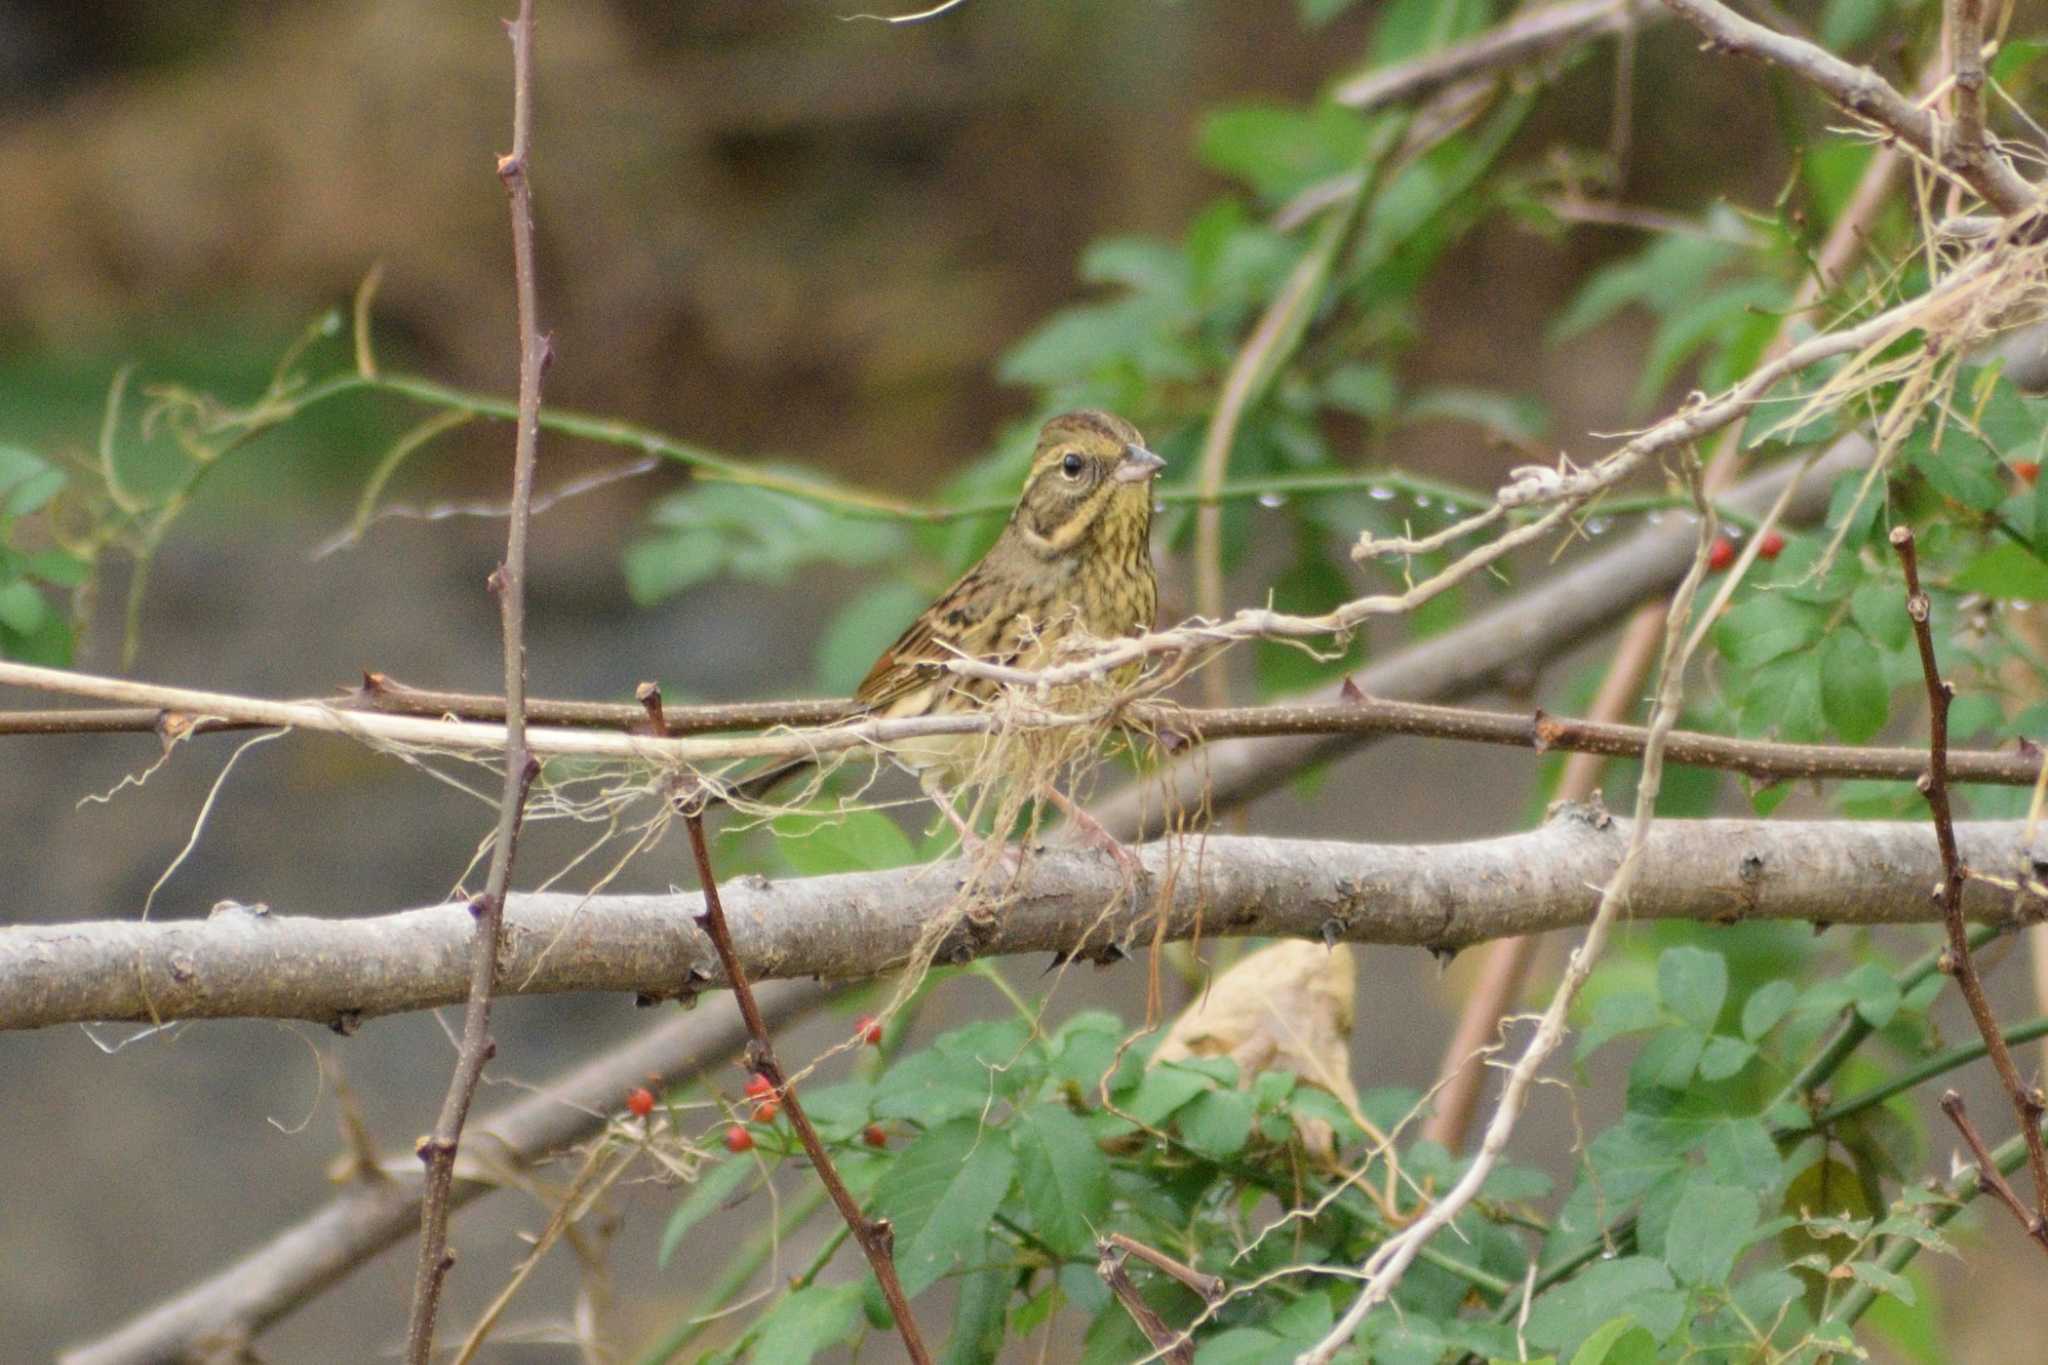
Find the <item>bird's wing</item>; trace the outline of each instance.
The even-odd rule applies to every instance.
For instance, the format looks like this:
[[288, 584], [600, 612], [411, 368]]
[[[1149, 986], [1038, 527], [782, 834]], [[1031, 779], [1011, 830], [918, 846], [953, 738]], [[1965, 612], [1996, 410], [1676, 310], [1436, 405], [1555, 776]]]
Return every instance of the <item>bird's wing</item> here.
[[872, 711], [885, 710], [918, 691], [936, 686], [943, 679], [918, 665], [942, 662], [973, 652], [991, 604], [990, 596], [982, 589], [978, 565], [921, 615], [885, 650], [856, 690], [855, 700]]

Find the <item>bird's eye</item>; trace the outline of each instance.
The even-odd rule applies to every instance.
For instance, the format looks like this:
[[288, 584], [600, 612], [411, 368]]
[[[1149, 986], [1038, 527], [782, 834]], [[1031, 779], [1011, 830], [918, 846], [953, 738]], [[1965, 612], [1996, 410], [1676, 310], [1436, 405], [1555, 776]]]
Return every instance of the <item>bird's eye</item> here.
[[1084, 457], [1078, 452], [1069, 452], [1063, 459], [1061, 467], [1065, 475], [1070, 478], [1078, 478], [1085, 467]]

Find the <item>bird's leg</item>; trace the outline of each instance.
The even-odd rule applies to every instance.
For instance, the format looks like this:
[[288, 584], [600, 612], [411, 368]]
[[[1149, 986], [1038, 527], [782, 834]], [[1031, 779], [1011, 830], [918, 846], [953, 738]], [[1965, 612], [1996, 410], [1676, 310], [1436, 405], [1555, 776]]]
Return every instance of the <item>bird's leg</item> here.
[[1094, 817], [1049, 783], [1044, 789], [1045, 796], [1089, 842], [1110, 855], [1117, 863], [1126, 880], [1134, 887], [1140, 884], [1143, 874], [1143, 867], [1138, 857]]
[[941, 786], [936, 773], [928, 770], [918, 776], [921, 788], [955, 830], [959, 838], [963, 856], [978, 863], [991, 843], [997, 844], [996, 866], [1006, 878], [1014, 879], [1022, 868], [1023, 849], [1004, 841], [985, 838], [956, 810], [952, 795]]

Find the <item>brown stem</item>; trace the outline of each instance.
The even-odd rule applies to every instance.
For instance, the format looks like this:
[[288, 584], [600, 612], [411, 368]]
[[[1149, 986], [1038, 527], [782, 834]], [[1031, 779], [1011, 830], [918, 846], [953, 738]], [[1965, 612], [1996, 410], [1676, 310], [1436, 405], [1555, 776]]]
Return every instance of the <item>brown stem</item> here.
[[887, 1219], [869, 1219], [842, 1181], [774, 1053], [772, 1039], [736, 953], [724, 913], [705, 838], [701, 803], [685, 804], [684, 815], [704, 899], [704, 910], [698, 921], [717, 952], [752, 1040], [747, 1053], [751, 1067], [772, 1084], [802, 1145], [833, 1202], [870, 1263], [912, 1361], [924, 1365], [931, 1360], [892, 1262], [893, 1231]]
[[1221, 1277], [1201, 1272], [1162, 1252], [1121, 1233], [1112, 1232], [1103, 1239], [1103, 1244], [1143, 1260], [1161, 1272], [1176, 1280], [1210, 1304], [1220, 1302], [1227, 1286]]
[[514, 66], [514, 148], [496, 167], [508, 195], [512, 228], [520, 358], [520, 386], [510, 518], [505, 559], [490, 578], [500, 604], [506, 703], [505, 775], [485, 892], [472, 903], [476, 918], [472, 942], [470, 986], [457, 1062], [433, 1131], [416, 1149], [425, 1167], [419, 1252], [405, 1356], [409, 1365], [427, 1365], [434, 1352], [435, 1325], [443, 1284], [455, 1257], [447, 1242], [450, 1194], [461, 1133], [486, 1064], [496, 1049], [489, 1032], [504, 909], [525, 802], [540, 765], [526, 748], [524, 602], [527, 535], [536, 460], [541, 381], [550, 353], [549, 339], [538, 331], [531, 190], [527, 174], [532, 106], [532, 0], [522, 0], [518, 19], [507, 23]]
[[1193, 1365], [1195, 1353], [1192, 1341], [1186, 1333], [1176, 1331], [1146, 1302], [1124, 1267], [1122, 1248], [1105, 1239], [1099, 1243], [1098, 1273], [1153, 1347], [1158, 1358], [1172, 1365]]
[[[1361, 697], [1343, 702], [1184, 710], [1134, 702], [1127, 713], [1138, 724], [1191, 742], [1308, 736], [1410, 736], [1612, 757], [1640, 757], [1647, 739], [1645, 727], [1535, 713], [1490, 712], [1453, 706]], [[1738, 739], [1701, 732], [1672, 731], [1666, 747], [1669, 762], [1736, 772], [1760, 781], [1856, 779], [1914, 781], [1925, 768], [1923, 752], [1902, 747], [1865, 748]], [[226, 720], [152, 708], [0, 713], [0, 734], [155, 731], [169, 738], [218, 730], [269, 728], [292, 722], [273, 719]], [[662, 717], [671, 735], [702, 729], [754, 728], [831, 717], [852, 710], [847, 702], [803, 701], [664, 708]], [[1966, 750], [1949, 755], [1952, 782], [2031, 786], [2039, 776], [2040, 758], [2016, 751]], [[526, 708], [529, 721], [550, 713], [559, 724], [645, 731], [650, 714], [645, 705], [535, 701]], [[422, 713], [486, 721], [503, 718], [503, 700], [486, 694], [408, 692], [408, 697], [431, 697], [438, 703]], [[843, 743], [815, 743], [834, 731], [793, 733], [792, 744], [813, 744], [820, 752], [853, 747]], [[976, 725], [970, 716], [959, 723], [962, 730]]]
[[1940, 1098], [1940, 1107], [1957, 1128], [1977, 1165], [1979, 1184], [1993, 1193], [2010, 1210], [2032, 1237], [2048, 1245], [2048, 1226], [2029, 1211], [2003, 1175], [1967, 1112], [1963, 1098], [1956, 1089], [1947, 1089]]
[[1938, 894], [1949, 943], [1944, 965], [1956, 980], [2001, 1081], [2011, 1099], [2024, 1133], [2037, 1202], [2036, 1212], [2026, 1220], [2030, 1234], [2048, 1251], [2048, 1154], [2039, 1131], [2044, 1108], [2041, 1093], [2024, 1085], [1987, 999], [1968, 944], [1962, 901], [1966, 872], [1958, 853], [1948, 786], [1947, 719], [1955, 688], [1941, 678], [1932, 640], [1929, 599], [1920, 586], [1914, 537], [1909, 527], [1899, 526], [1888, 537], [1901, 561], [1907, 588], [1906, 609], [1914, 630], [1930, 703], [1929, 767], [1920, 784], [1932, 812], [1944, 873]]

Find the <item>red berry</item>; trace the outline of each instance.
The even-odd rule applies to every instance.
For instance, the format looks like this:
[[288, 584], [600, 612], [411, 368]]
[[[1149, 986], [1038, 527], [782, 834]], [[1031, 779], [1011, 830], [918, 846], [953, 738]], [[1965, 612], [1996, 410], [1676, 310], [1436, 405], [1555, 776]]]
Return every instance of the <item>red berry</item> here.
[[855, 1036], [868, 1046], [880, 1046], [882, 1039], [882, 1025], [874, 1016], [863, 1014], [856, 1020]]
[[753, 1117], [755, 1122], [763, 1124], [770, 1124], [774, 1122], [779, 1112], [780, 1107], [779, 1102], [772, 1098], [762, 1102], [756, 1107]]
[[886, 1132], [878, 1125], [870, 1124], [865, 1127], [862, 1136], [864, 1142], [869, 1146], [878, 1148], [885, 1147], [888, 1140]]
[[1786, 542], [1784, 536], [1777, 531], [1773, 530], [1766, 533], [1759, 542], [1758, 551], [1759, 557], [1765, 560], [1775, 560], [1784, 549]]
[[732, 1124], [726, 1131], [723, 1142], [731, 1153], [742, 1153], [754, 1148], [754, 1138], [747, 1128], [738, 1124]]
[[642, 1086], [629, 1091], [626, 1101], [626, 1105], [630, 1113], [639, 1118], [646, 1118], [652, 1113], [656, 1102], [655, 1097], [651, 1091]]
[[1736, 557], [1736, 550], [1732, 541], [1725, 537], [1718, 537], [1711, 545], [1708, 558], [1708, 566], [1711, 571], [1718, 572], [1725, 570], [1733, 563]]
[[757, 1073], [752, 1073], [745, 1084], [745, 1092], [748, 1098], [755, 1101], [761, 1101], [771, 1098], [775, 1092], [774, 1084], [764, 1075]]
[[2038, 478], [2041, 466], [2037, 461], [2015, 461], [2012, 465], [2013, 471], [2022, 482], [2030, 486], [2034, 485]]

